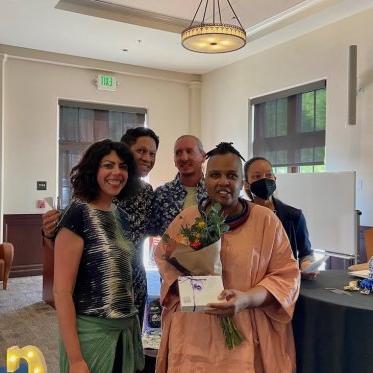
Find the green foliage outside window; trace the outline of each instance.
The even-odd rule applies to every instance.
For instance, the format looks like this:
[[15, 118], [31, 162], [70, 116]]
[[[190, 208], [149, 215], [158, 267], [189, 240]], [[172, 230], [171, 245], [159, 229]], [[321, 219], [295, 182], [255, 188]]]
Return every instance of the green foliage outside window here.
[[[312, 87], [306, 86], [310, 89], [293, 94], [286, 97], [272, 98], [276, 94], [270, 95], [271, 99], [261, 101], [255, 105], [254, 118], [254, 156], [265, 156], [273, 164], [275, 173], [294, 172], [325, 172], [325, 139], [326, 117], [326, 81], [316, 82]], [[279, 96], [284, 94], [279, 92]]]

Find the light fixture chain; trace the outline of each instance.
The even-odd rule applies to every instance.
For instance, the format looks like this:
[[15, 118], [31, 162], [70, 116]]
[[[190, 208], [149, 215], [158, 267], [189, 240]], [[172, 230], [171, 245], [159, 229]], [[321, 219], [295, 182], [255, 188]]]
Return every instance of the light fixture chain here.
[[233, 8], [230, 2], [230, 0], [227, 0], [228, 3], [233, 13], [241, 28], [244, 29], [240, 21]]
[[215, 4], [216, 0], [213, 0], [213, 24], [215, 24]]
[[220, 24], [222, 24], [221, 10], [220, 5], [220, 0], [218, 0], [218, 7], [220, 20]]
[[201, 24], [205, 24], [205, 17], [209, 1], [210, 0], [206, 0], [206, 4], [204, 12], [203, 19]]
[[200, 8], [203, 1], [204, 0], [201, 0], [197, 9], [195, 13], [191, 23], [190, 26], [192, 26], [196, 17], [197, 14]]

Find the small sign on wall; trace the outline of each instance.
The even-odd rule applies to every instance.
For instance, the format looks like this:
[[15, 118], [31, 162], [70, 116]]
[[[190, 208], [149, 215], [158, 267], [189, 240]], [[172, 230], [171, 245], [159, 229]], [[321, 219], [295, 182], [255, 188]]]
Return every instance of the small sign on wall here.
[[37, 190], [47, 190], [47, 182], [45, 181], [37, 181]]
[[98, 74], [96, 81], [98, 91], [99, 90], [116, 91], [118, 83], [117, 84], [117, 80], [114, 76], [110, 75]]

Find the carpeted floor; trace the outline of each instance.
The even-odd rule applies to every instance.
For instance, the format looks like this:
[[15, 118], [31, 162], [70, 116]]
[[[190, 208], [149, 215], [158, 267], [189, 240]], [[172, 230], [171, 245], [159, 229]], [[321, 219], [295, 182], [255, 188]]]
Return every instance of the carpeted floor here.
[[5, 366], [6, 352], [7, 348], [15, 345], [22, 347], [29, 345], [35, 345], [43, 352], [47, 365], [49, 373], [58, 373], [58, 329], [56, 313], [54, 309], [42, 301], [42, 276], [32, 276], [34, 277], [10, 278], [8, 284], [8, 290], [0, 290], [0, 367]]
[[[27, 277], [13, 278], [9, 279], [7, 291], [0, 289], [0, 367], [5, 367], [6, 351], [7, 348], [15, 345], [22, 347], [29, 345], [35, 345], [43, 352], [48, 368], [48, 373], [58, 373], [58, 329], [56, 313], [54, 309], [42, 301], [42, 276]], [[149, 294], [153, 296], [159, 296], [160, 286], [160, 278], [157, 270], [147, 270], [148, 290]]]

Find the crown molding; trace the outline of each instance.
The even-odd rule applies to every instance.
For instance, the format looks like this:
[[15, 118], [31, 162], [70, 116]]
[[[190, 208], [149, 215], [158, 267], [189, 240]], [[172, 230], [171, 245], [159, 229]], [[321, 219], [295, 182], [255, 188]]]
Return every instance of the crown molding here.
[[[54, 8], [77, 13], [116, 21], [175, 33], [180, 33], [191, 24], [189, 20], [173, 17], [153, 12], [112, 3], [113, 2], [102, 0], [60, 0]], [[250, 27], [245, 29], [251, 40], [254, 40], [264, 35], [286, 26], [291, 23], [307, 17], [339, 2], [341, 0], [306, 0], [278, 14]]]
[[145, 67], [113, 62], [63, 54], [13, 46], [0, 44], [0, 59], [17, 60], [22, 60], [32, 62], [42, 63], [59, 66], [69, 67], [99, 72], [114, 73], [134, 77], [158, 80], [188, 85], [192, 81], [197, 81], [201, 79], [200, 75], [176, 72]]
[[311, 16], [317, 13], [338, 3], [341, 0], [306, 0], [284, 11], [262, 21], [246, 29], [249, 40], [255, 40], [269, 33], [274, 32], [291, 24]]
[[139, 26], [151, 28], [176, 33], [180, 33], [191, 24], [189, 20], [169, 16], [157, 13], [134, 8], [112, 3], [108, 1], [100, 0], [60, 0], [55, 7], [57, 9], [73, 12], [96, 17], [122, 22]]

